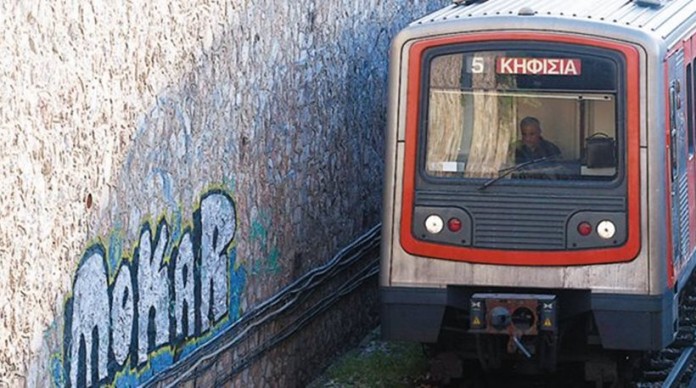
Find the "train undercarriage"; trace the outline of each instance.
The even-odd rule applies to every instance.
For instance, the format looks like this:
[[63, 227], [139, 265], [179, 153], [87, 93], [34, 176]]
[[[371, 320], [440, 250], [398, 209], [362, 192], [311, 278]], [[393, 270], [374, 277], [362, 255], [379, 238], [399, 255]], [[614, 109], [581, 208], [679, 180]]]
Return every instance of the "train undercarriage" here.
[[[509, 293], [504, 289], [472, 289], [464, 287], [451, 287], [447, 289], [415, 289], [391, 292], [383, 290], [384, 310], [383, 334], [388, 338], [415, 340], [425, 344], [433, 361], [431, 373], [443, 382], [465, 378], [469, 375], [509, 373], [521, 375], [544, 375], [551, 379], [575, 379], [593, 383], [597, 387], [629, 387], [678, 386], [676, 382], [691, 378], [693, 351], [695, 326], [696, 298], [693, 285], [688, 285], [679, 299], [679, 320], [672, 314], [665, 314], [665, 310], [673, 310], [672, 298], [667, 296], [651, 299], [612, 298], [603, 302], [612, 307], [610, 315], [598, 308], [604, 300], [585, 291], [558, 290], [554, 293], [541, 293], [537, 290]], [[410, 305], [401, 305], [394, 302], [408, 294]], [[675, 319], [664, 319], [665, 315]]]

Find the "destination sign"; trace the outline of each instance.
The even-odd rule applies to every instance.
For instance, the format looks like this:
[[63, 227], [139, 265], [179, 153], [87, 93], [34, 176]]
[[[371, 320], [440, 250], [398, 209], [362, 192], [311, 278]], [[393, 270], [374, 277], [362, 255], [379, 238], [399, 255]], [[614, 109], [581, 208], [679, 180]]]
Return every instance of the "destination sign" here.
[[581, 68], [582, 64], [580, 59], [560, 58], [537, 58], [515, 57], [498, 57], [496, 60], [496, 74], [543, 75], [578, 76], [581, 74]]

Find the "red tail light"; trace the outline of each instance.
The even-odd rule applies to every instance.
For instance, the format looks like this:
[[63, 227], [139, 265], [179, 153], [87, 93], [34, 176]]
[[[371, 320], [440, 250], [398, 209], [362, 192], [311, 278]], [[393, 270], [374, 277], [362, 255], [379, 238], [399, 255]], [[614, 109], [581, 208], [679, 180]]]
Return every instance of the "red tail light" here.
[[578, 224], [577, 230], [580, 235], [584, 236], [588, 236], [592, 231], [592, 226], [587, 222], [580, 222], [582, 223]]
[[448, 220], [447, 225], [448, 229], [453, 232], [458, 232], [462, 227], [462, 223], [459, 219], [455, 218], [452, 218]]

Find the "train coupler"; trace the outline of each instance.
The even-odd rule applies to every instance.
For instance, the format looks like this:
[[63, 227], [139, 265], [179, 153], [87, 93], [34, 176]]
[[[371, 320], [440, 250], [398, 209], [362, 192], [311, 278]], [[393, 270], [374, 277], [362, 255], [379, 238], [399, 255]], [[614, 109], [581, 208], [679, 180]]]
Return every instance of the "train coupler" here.
[[552, 372], [556, 370], [557, 354], [557, 348], [556, 341], [558, 329], [557, 318], [557, 299], [555, 295], [535, 294], [512, 294], [476, 293], [470, 299], [469, 333], [476, 334], [477, 340], [477, 350], [481, 364], [485, 368], [491, 369], [500, 363], [491, 362], [500, 356], [490, 344], [498, 342], [493, 337], [508, 336], [506, 349], [508, 354], [513, 355], [519, 352], [527, 360], [536, 359], [541, 370]]
[[557, 302], [556, 295], [536, 294], [477, 293], [470, 298], [470, 314], [469, 331], [473, 333], [507, 335], [511, 336], [511, 345], [520, 346], [514, 343], [519, 341], [522, 336], [535, 336], [543, 332], [555, 333], [557, 329]]

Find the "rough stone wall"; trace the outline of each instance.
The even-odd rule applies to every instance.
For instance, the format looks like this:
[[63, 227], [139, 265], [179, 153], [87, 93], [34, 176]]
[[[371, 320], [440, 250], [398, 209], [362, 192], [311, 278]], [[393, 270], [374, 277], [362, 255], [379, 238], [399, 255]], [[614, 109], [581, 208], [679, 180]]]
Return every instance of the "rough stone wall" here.
[[[234, 1], [148, 1], [120, 2], [1, 2], [0, 21], [4, 29], [0, 48], [0, 386], [40, 386], [90, 381], [112, 381], [117, 374], [137, 383], [145, 367], [152, 375], [211, 335], [329, 256], [379, 220], [387, 50], [392, 35], [410, 20], [448, 2], [431, 0]], [[176, 311], [197, 315], [179, 336], [181, 319], [163, 312], [169, 300], [182, 276], [198, 283], [190, 292], [190, 306]], [[98, 354], [110, 362], [75, 374], [76, 359], [93, 359]], [[223, 275], [194, 273], [192, 269], [226, 269]], [[114, 323], [117, 318], [137, 329], [131, 332]], [[109, 315], [105, 327], [100, 322], [94, 311]], [[210, 205], [229, 218], [215, 217]]]

